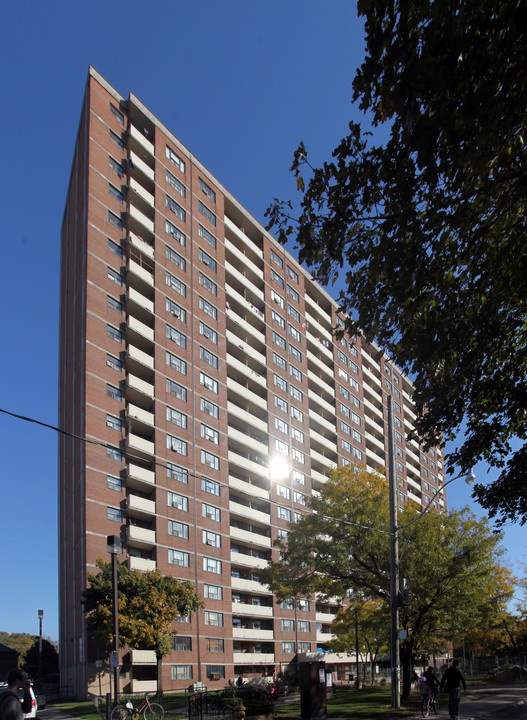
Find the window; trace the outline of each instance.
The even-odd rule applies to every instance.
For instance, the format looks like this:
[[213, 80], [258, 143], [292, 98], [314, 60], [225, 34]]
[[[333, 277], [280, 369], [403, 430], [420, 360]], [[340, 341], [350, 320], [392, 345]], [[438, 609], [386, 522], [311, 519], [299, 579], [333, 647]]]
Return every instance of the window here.
[[174, 381], [167, 378], [166, 381], [166, 392], [169, 394], [178, 398], [184, 402], [186, 402], [187, 394], [187, 390], [181, 385]]
[[362, 407], [361, 406], [361, 402], [360, 401], [355, 395], [351, 394], [351, 401], [354, 406], [358, 408]]
[[351, 377], [350, 380], [350, 382], [352, 386], [355, 390], [359, 392], [360, 391], [360, 387], [358, 382], [355, 378]]
[[175, 276], [170, 273], [171, 272], [166, 271], [166, 283], [170, 288], [174, 290], [183, 297], [186, 297], [186, 285], [180, 280]]
[[123, 113], [118, 110], [114, 105], [110, 103], [110, 111], [112, 114], [123, 127], [124, 125], [124, 117]]
[[202, 530], [202, 540], [204, 544], [210, 546], [220, 548], [221, 546], [221, 536], [217, 533], [215, 533], [210, 531]]
[[350, 418], [351, 416], [351, 412], [349, 408], [344, 404], [342, 403], [340, 403], [340, 409], [343, 414], [347, 417]]
[[109, 251], [116, 255], [116, 256], [121, 257], [123, 256], [123, 252], [121, 246], [116, 243], [110, 239], [108, 239], [108, 247]]
[[184, 349], [186, 348], [186, 335], [168, 324], [166, 324], [166, 338], [172, 341], [176, 344]]
[[121, 431], [122, 425], [121, 421], [118, 417], [111, 415], [107, 414], [106, 417], [106, 424], [109, 428]]
[[170, 313], [171, 315], [175, 317], [183, 323], [186, 323], [186, 310], [176, 303], [170, 299], [166, 297], [166, 311]]
[[281, 419], [277, 417], [275, 417], [275, 428], [281, 432], [285, 434], [288, 434], [288, 423]]
[[282, 377], [275, 373], [274, 376], [274, 385], [279, 387], [280, 388], [285, 391], [287, 391], [287, 381], [283, 378]]
[[201, 426], [201, 437], [216, 444], [219, 444], [219, 432], [210, 427], [202, 423]]
[[294, 630], [294, 620], [290, 619], [282, 619], [281, 622], [281, 630], [287, 632], [293, 632]]
[[295, 652], [295, 643], [293, 642], [282, 642], [282, 653], [285, 654], [294, 654]]
[[299, 277], [296, 271], [295, 271], [289, 266], [287, 266], [287, 273], [288, 277], [292, 279], [298, 284], [299, 280]]
[[310, 622], [305, 620], [299, 620], [298, 623], [298, 631], [304, 633], [309, 633], [310, 631]]
[[292, 305], [288, 304], [288, 315], [298, 322], [300, 322], [300, 314]]
[[188, 469], [181, 467], [167, 461], [167, 476], [168, 478], [176, 480], [181, 483], [188, 484]]
[[284, 529], [279, 528], [277, 532], [277, 538], [283, 541], [287, 541], [288, 537], [288, 531]]
[[289, 454], [289, 445], [279, 440], [275, 439], [275, 447], [278, 452], [284, 455], [288, 456]]
[[302, 354], [295, 346], [291, 345], [289, 347], [289, 353], [293, 358], [299, 362], [303, 361], [302, 360]]
[[305, 486], [306, 483], [305, 474], [299, 471], [295, 470], [293, 470], [292, 475], [293, 483], [295, 484], [299, 484]]
[[350, 434], [351, 436], [351, 426], [343, 421], [341, 421], [341, 429], [343, 433], [349, 436]]
[[[208, 584], [204, 584], [204, 598], [208, 599], [223, 600], [223, 590], [221, 586], [214, 585]], [[210, 622], [205, 624], [211, 624]]]
[[120, 230], [122, 230], [124, 226], [122, 221], [121, 218], [110, 211], [108, 211], [108, 220], [109, 222]]
[[293, 439], [301, 443], [305, 442], [304, 441], [304, 433], [302, 432], [298, 429], [294, 427], [292, 427], [291, 431], [291, 435]]
[[[219, 627], [223, 626], [223, 613], [207, 611], [204, 611], [204, 617], [205, 625], [215, 626]], [[218, 586], [206, 585], [205, 584], [204, 588], [214, 588]], [[222, 588], [218, 587], [218, 589], [220, 592], [220, 597], [214, 598], [212, 599], [221, 599], [221, 594]], [[205, 598], [206, 597], [212, 598], [212, 596], [205, 594]]]
[[216, 394], [218, 394], [218, 383], [216, 380], [202, 372], [200, 372], [200, 384]]
[[199, 295], [199, 308], [205, 313], [211, 317], [216, 320], [217, 318], [217, 310], [215, 306], [208, 302], [203, 298]]
[[288, 411], [288, 405], [287, 401], [284, 400], [278, 396], [274, 396], [275, 407], [276, 407], [283, 411], [287, 413]]
[[170, 148], [166, 145], [166, 157], [183, 173], [185, 173], [185, 164], [183, 160]]
[[106, 392], [107, 396], [114, 400], [120, 401], [122, 398], [122, 394], [120, 389], [119, 388], [109, 384], [107, 384], [106, 387]]
[[306, 463], [305, 462], [305, 454], [301, 451], [296, 448], [292, 448], [292, 459], [302, 464]]
[[301, 382], [302, 380], [302, 373], [299, 369], [292, 365], [290, 367], [290, 373], [292, 377]]
[[166, 182], [179, 193], [184, 199], [186, 195], [186, 189], [184, 184], [177, 179], [175, 175], [174, 175], [168, 170], [166, 170]]
[[199, 201], [198, 206], [199, 211], [212, 225], [216, 226], [216, 217], [214, 213], [201, 201]]
[[200, 409], [204, 412], [210, 415], [211, 417], [218, 418], [219, 414], [219, 410], [218, 406], [205, 398], [201, 397], [200, 400]]
[[397, 461], [396, 466], [397, 466], [397, 470], [402, 473], [403, 471], [404, 473], [404, 468], [403, 464], [399, 461]]
[[343, 379], [347, 382], [349, 378], [348, 373], [345, 371], [340, 367], [338, 369], [339, 373], [339, 377]]
[[216, 203], [216, 194], [214, 190], [202, 180], [201, 176], [198, 180], [199, 187], [204, 193], [212, 202]]
[[284, 307], [284, 300], [281, 295], [276, 292], [275, 290], [271, 290], [271, 297], [272, 301], [279, 305], [283, 310]]
[[298, 652], [301, 653], [310, 653], [311, 651], [311, 643], [309, 642], [298, 642]]
[[217, 345], [218, 339], [218, 333], [210, 327], [201, 321], [199, 323], [199, 330], [200, 334], [213, 343]]
[[207, 557], [203, 557], [203, 571], [209, 572], [217, 574], [221, 574], [222, 570], [222, 564], [220, 560], [213, 558]]
[[173, 369], [182, 374], [186, 376], [187, 369], [187, 365], [185, 361], [176, 355], [168, 351], [166, 353], [166, 364]]
[[203, 249], [199, 248], [198, 252], [199, 258], [205, 265], [207, 265], [215, 274], [217, 269], [217, 265], [216, 260], [212, 258], [209, 254], [204, 251]]
[[294, 495], [294, 502], [300, 505], [305, 506], [307, 505], [307, 499], [305, 495], [295, 490]]
[[185, 429], [187, 428], [187, 415], [173, 408], [166, 406], [166, 418], [168, 422], [173, 423]]
[[169, 535], [181, 538], [188, 539], [189, 535], [189, 526], [183, 523], [171, 520], [168, 520], [168, 533]]
[[184, 636], [178, 635], [172, 636], [172, 649], [177, 652], [192, 651], [192, 641], [191, 637]]
[[107, 519], [114, 522], [118, 522], [121, 523], [123, 519], [122, 512], [121, 510], [117, 508], [107, 507]]
[[109, 156], [109, 165], [111, 169], [115, 172], [120, 179], [122, 178], [124, 174], [124, 170], [121, 164], [116, 160], [113, 157]]
[[290, 497], [290, 489], [286, 486], [277, 483], [276, 487], [278, 496], [287, 499], [291, 498]]
[[211, 352], [200, 346], [200, 359], [207, 363], [212, 367], [216, 369], [218, 368], [218, 357]]
[[168, 549], [168, 563], [185, 567], [189, 567], [189, 553], [183, 552], [178, 550]]
[[350, 360], [350, 368], [354, 373], [358, 375], [359, 373], [359, 368], [357, 365], [357, 364]]
[[348, 390], [341, 385], [339, 385], [339, 392], [342, 397], [349, 400], [350, 394]]
[[297, 602], [298, 611], [299, 610], [304, 612], [308, 612], [310, 608], [310, 601], [306, 599], [299, 599]]
[[304, 416], [303, 412], [301, 411], [297, 408], [293, 406], [291, 406], [291, 416], [295, 419], [301, 422], [303, 422]]
[[122, 286], [122, 276], [116, 271], [109, 267], [108, 266], [107, 272], [108, 278], [119, 286]]
[[108, 190], [110, 195], [119, 202], [122, 203], [124, 200], [123, 195], [119, 189], [114, 186], [110, 183], [108, 185]]
[[169, 221], [165, 219], [165, 225], [166, 233], [171, 236], [176, 240], [185, 248], [186, 242], [186, 238], [185, 234]]
[[202, 516], [210, 520], [217, 522], [221, 522], [221, 513], [220, 508], [210, 505], [206, 503], [202, 503]]
[[110, 139], [121, 149], [124, 149], [125, 145], [123, 140], [121, 136], [111, 130], [109, 131], [110, 135]]
[[270, 252], [270, 256], [272, 261], [282, 269], [283, 269], [283, 260], [275, 251], [271, 249]]
[[299, 294], [288, 282], [287, 287], [287, 295], [297, 302], [299, 302]]
[[107, 307], [112, 310], [118, 313], [122, 313], [122, 304], [111, 296], [107, 296]]
[[122, 453], [118, 450], [116, 448], [108, 447], [107, 448], [107, 458], [118, 461], [122, 461]]
[[291, 518], [291, 511], [287, 508], [280, 506], [278, 506], [277, 511], [278, 518], [286, 521], [290, 522]]
[[[209, 652], [224, 653], [224, 640], [220, 638], [206, 638], [206, 650]], [[207, 676], [211, 675], [207, 669]], [[211, 667], [216, 667], [215, 665]]]
[[113, 490], [119, 492], [122, 490], [122, 482], [120, 478], [107, 475], [107, 485], [108, 489]]
[[272, 336], [273, 342], [283, 349], [287, 348], [286, 347], [286, 342], [284, 338], [279, 334], [277, 332], [273, 331]]
[[352, 415], [352, 419], [354, 423], [360, 426], [361, 424], [361, 418], [354, 412], [352, 412], [351, 415]]
[[352, 432], [352, 438], [358, 442], [362, 443], [362, 436], [357, 430], [353, 429]]
[[203, 477], [201, 483], [201, 489], [205, 492], [209, 493], [216, 496], [220, 496], [220, 487], [219, 483], [213, 481], [208, 478]]
[[284, 281], [282, 277], [275, 271], [271, 269], [271, 278], [277, 285], [283, 289], [284, 287]]
[[295, 386], [291, 385], [290, 389], [292, 397], [301, 402], [303, 401], [303, 393], [298, 389]]
[[178, 493], [168, 492], [167, 495], [167, 503], [169, 507], [173, 507], [183, 512], [188, 512], [188, 498]]
[[280, 602], [280, 607], [283, 609], [293, 610], [295, 606], [294, 600], [291, 598], [286, 598]]
[[192, 665], [171, 665], [171, 680], [193, 680]]
[[339, 349], [337, 352], [338, 359], [345, 365], [349, 364], [348, 363], [348, 359], [346, 355]]
[[204, 273], [199, 272], [199, 284], [213, 295], [216, 296], [217, 294], [217, 285], [209, 278], [203, 274]]
[[289, 331], [289, 335], [297, 342], [301, 342], [301, 333], [295, 328], [290, 324], [288, 326]]
[[395, 401], [394, 402], [394, 406], [397, 412], [401, 413], [402, 412], [401, 405]]
[[277, 312], [273, 310], [272, 313], [272, 321], [279, 325], [281, 328], [285, 328], [285, 321], [283, 317]]
[[200, 224], [199, 227], [199, 236], [205, 240], [213, 249], [216, 249], [216, 239], [214, 235], [207, 230]]
[[178, 268], [184, 272], [186, 271], [186, 260], [178, 253], [167, 245], [166, 248], [166, 258], [171, 262], [175, 264]]
[[169, 434], [167, 434], [166, 440], [166, 444], [167, 448], [177, 453], [182, 455], [187, 456], [187, 443], [179, 438], [176, 437]]

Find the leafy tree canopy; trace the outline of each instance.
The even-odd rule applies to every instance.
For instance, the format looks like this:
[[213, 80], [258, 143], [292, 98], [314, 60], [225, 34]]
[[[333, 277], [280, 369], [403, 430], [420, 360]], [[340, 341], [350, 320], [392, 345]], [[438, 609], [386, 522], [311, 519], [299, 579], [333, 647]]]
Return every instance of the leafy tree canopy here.
[[[488, 486], [476, 485], [475, 496], [496, 520], [527, 520], [526, 444], [527, 368], [527, 255], [526, 251], [527, 141], [525, 122], [527, 111], [527, 33], [525, 1], [499, 3], [476, 0], [415, 1], [411, 3], [358, 0], [359, 13], [365, 18], [366, 56], [355, 77], [353, 99], [388, 139], [378, 145], [359, 123], [350, 122], [349, 133], [334, 150], [332, 160], [314, 169], [301, 142], [292, 165], [302, 197], [299, 218], [291, 219], [291, 203], [276, 202], [268, 209], [269, 227], [279, 226], [281, 243], [295, 236], [300, 258], [323, 284], [334, 283], [342, 272], [346, 283], [339, 297], [342, 310], [349, 314], [347, 329], [378, 340], [405, 371], [416, 377], [414, 397], [419, 415], [415, 426], [417, 435], [432, 445], [442, 436], [453, 440], [463, 420], [468, 428], [461, 446], [449, 456], [448, 465], [467, 470], [481, 459], [502, 469], [499, 478]], [[520, 448], [511, 453], [511, 439], [520, 438]]]
[[[400, 625], [409, 632], [401, 646], [404, 691], [409, 693], [411, 659], [417, 653], [429, 653], [445, 648], [445, 641], [457, 638], [470, 626], [480, 626], [487, 620], [492, 608], [498, 613], [512, 595], [513, 586], [510, 574], [498, 564], [500, 535], [490, 531], [486, 520], [478, 520], [467, 510], [444, 513], [429, 512], [413, 523], [419, 511], [409, 503], [400, 515], [400, 576], [408, 581], [408, 603], [400, 609]], [[388, 603], [390, 594], [389, 529], [389, 496], [386, 479], [380, 475], [367, 472], [359, 466], [349, 466], [330, 471], [330, 478], [318, 495], [311, 499], [312, 514], [306, 515], [290, 526], [287, 541], [277, 541], [281, 551], [281, 561], [269, 565], [261, 574], [261, 578], [281, 598], [315, 593], [327, 597], [346, 597], [349, 590]]]
[[[50, 673], [59, 673], [59, 656], [56, 647], [49, 641], [43, 638], [42, 642], [41, 669], [43, 678]], [[39, 640], [38, 637], [27, 651], [23, 661], [19, 666], [35, 681], [39, 676]]]

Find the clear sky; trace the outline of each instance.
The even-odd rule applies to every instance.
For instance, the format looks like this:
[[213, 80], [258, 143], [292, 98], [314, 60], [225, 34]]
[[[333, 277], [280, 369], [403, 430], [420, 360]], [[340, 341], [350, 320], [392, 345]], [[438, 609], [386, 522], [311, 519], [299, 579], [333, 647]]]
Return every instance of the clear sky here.
[[[0, 65], [2, 69], [0, 127], [1, 278], [0, 289], [0, 408], [56, 425], [58, 392], [59, 235], [82, 99], [90, 63], [125, 97], [132, 90], [261, 223], [272, 197], [287, 199], [294, 195], [294, 182], [288, 170], [295, 147], [303, 139], [314, 165], [324, 161], [346, 131], [349, 120], [357, 115], [351, 104], [351, 80], [363, 53], [363, 30], [353, 2], [344, 0], [265, 0], [168, 0], [115, 2], [62, 0], [4, 2], [0, 11]], [[58, 640], [57, 493], [57, 436], [53, 431], [0, 414], [0, 479], [2, 496], [0, 530], [3, 581], [0, 596], [0, 631], [38, 633], [38, 609], [44, 609], [44, 635]], [[514, 571], [524, 559], [524, 529], [508, 526], [505, 542]], [[460, 480], [449, 487], [448, 503], [457, 507], [470, 501], [470, 493]]]

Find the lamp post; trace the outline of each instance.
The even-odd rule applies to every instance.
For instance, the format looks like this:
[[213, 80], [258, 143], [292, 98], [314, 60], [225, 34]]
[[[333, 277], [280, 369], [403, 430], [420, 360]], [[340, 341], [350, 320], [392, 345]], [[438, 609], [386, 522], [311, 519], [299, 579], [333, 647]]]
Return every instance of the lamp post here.
[[39, 691], [42, 687], [42, 627], [44, 612], [42, 609], [38, 609], [39, 627], [39, 638], [38, 661], [38, 679]]
[[400, 663], [399, 640], [399, 592], [400, 588], [399, 571], [399, 531], [416, 523], [428, 512], [436, 496], [448, 485], [455, 480], [463, 477], [468, 485], [472, 485], [475, 480], [475, 475], [472, 469], [469, 473], [463, 473], [450, 479], [437, 488], [426, 506], [414, 520], [402, 526], [398, 526], [397, 507], [397, 499], [395, 462], [395, 433], [393, 415], [393, 400], [391, 394], [387, 399], [388, 423], [388, 451], [389, 465], [388, 469], [390, 504], [390, 599], [391, 621], [391, 688], [392, 708], [400, 708]]
[[121, 554], [121, 542], [118, 536], [112, 535], [107, 537], [107, 547], [108, 551], [111, 555], [112, 575], [113, 613], [113, 624], [114, 650], [111, 656], [110, 666], [114, 668], [114, 701], [117, 706], [119, 699], [119, 631], [118, 608], [118, 588], [117, 565], [117, 554]]

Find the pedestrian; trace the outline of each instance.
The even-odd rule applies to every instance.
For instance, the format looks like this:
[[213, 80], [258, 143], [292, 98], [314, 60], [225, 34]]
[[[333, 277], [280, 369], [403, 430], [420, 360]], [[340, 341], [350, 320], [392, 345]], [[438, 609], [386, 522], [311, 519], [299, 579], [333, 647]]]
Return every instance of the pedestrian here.
[[432, 666], [429, 666], [425, 672], [424, 675], [427, 684], [432, 694], [434, 702], [436, 701], [440, 685], [440, 681], [436, 675]]
[[[0, 720], [23, 720], [24, 714], [30, 712], [32, 707], [32, 700], [30, 692], [30, 682], [25, 672], [17, 668], [8, 672], [7, 679], [8, 689], [0, 694]], [[23, 701], [19, 701], [19, 691], [23, 691]]]
[[463, 675], [459, 668], [459, 660], [453, 659], [451, 667], [447, 668], [442, 677], [440, 687], [441, 691], [445, 690], [449, 694], [448, 709], [451, 720], [459, 720], [459, 708], [461, 696], [461, 684], [466, 691], [466, 683]]

